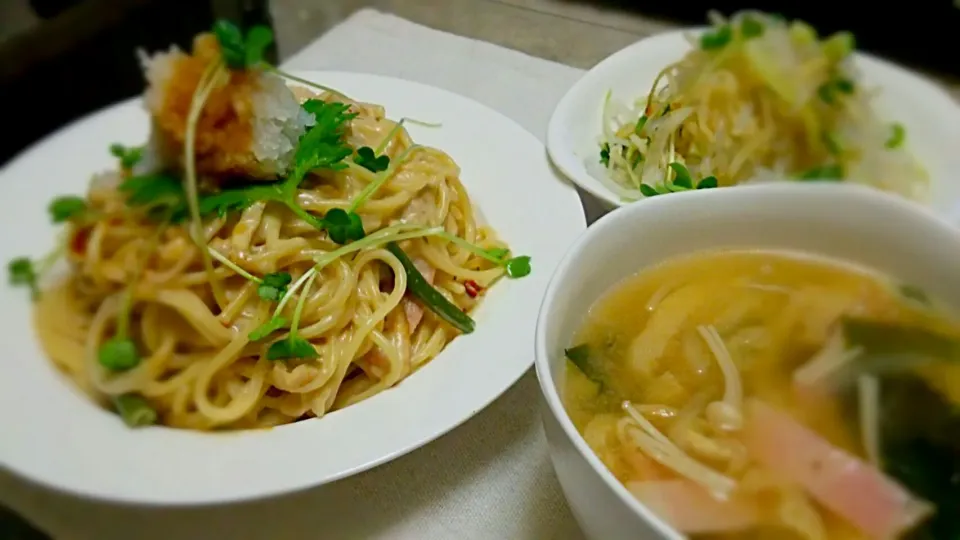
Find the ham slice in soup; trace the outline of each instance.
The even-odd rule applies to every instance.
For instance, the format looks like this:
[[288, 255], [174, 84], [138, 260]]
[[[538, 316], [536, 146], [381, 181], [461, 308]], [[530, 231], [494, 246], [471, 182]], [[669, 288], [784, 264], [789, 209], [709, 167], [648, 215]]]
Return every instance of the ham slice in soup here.
[[713, 497], [700, 486], [685, 480], [663, 480], [655, 481], [628, 482], [626, 486], [633, 496], [658, 516], [680, 532], [690, 534], [730, 532], [750, 528], [758, 524], [759, 512], [757, 505], [751, 501], [736, 499], [722, 501]]
[[[416, 330], [422, 319], [424, 314], [423, 308], [419, 302], [407, 296], [402, 301], [403, 308], [408, 322], [409, 330], [411, 334]], [[417, 258], [413, 260], [414, 265], [420, 272], [428, 283], [432, 285], [435, 277], [436, 271], [428, 262], [421, 258]]]
[[847, 520], [871, 538], [888, 540], [897, 537], [925, 519], [933, 510], [930, 504], [916, 497], [872, 465], [833, 445], [786, 414], [758, 401], [752, 401], [748, 407], [748, 417], [743, 436], [750, 456], [774, 473], [800, 486], [814, 499], [822, 505]]

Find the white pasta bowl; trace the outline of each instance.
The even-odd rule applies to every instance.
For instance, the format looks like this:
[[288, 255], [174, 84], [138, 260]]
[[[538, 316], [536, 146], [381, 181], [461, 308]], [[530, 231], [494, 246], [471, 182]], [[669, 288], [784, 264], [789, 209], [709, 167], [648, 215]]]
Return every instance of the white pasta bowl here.
[[[442, 127], [408, 126], [416, 142], [442, 149], [460, 165], [463, 184], [480, 213], [517, 254], [530, 255], [533, 269], [529, 277], [498, 282], [475, 312], [476, 332], [455, 338], [441, 354], [393, 388], [323, 417], [268, 429], [208, 433], [155, 426], [131, 430], [116, 415], [91, 403], [45, 356], [35, 336], [28, 291], [0, 285], [2, 336], [0, 340], [0, 466], [41, 484], [84, 496], [130, 503], [176, 505], [216, 503], [263, 497], [331, 482], [403, 455], [443, 434], [473, 416], [513, 384], [530, 367], [537, 310], [551, 274], [572, 239], [587, 227], [576, 189], [552, 171], [538, 139], [504, 116], [468, 99], [443, 90], [403, 80], [366, 74], [337, 72], [297, 72], [298, 76], [337, 88], [355, 99], [383, 105], [391, 118], [407, 117], [442, 123]], [[113, 141], [136, 145], [145, 140], [150, 126], [139, 100], [130, 100], [81, 119], [35, 145], [0, 170], [0, 226], [6, 233], [0, 241], [1, 260], [45, 252], [55, 241], [55, 232], [45, 208], [55, 196], [85, 193], [91, 174], [116, 166], [107, 149]]]
[[[602, 179], [603, 167], [587, 166], [599, 161], [602, 110], [605, 96], [609, 90], [614, 99], [630, 103], [639, 98], [645, 98], [658, 73], [666, 66], [681, 59], [692, 48], [686, 34], [698, 35], [703, 29], [690, 29], [662, 34], [641, 40], [611, 55], [592, 68], [572, 86], [556, 107], [548, 125], [547, 148], [551, 159], [558, 169], [583, 189], [611, 206], [622, 206], [629, 203], [610, 188], [610, 181]], [[880, 90], [873, 104], [883, 119], [899, 122], [905, 127], [911, 151], [925, 168], [930, 178], [930, 204], [935, 211], [960, 218], [960, 183], [955, 181], [955, 172], [960, 166], [960, 154], [955, 151], [956, 141], [960, 140], [960, 106], [943, 90], [924, 78], [906, 69], [868, 54], [856, 53], [854, 61], [865, 85]]]
[[594, 302], [616, 284], [644, 268], [690, 252], [727, 248], [792, 250], [842, 260], [877, 270], [903, 282], [916, 284], [949, 305], [960, 308], [960, 232], [943, 219], [912, 203], [869, 188], [839, 184], [800, 185], [792, 183], [776, 183], [732, 189], [694, 191], [664, 196], [608, 214], [582, 234], [567, 253], [550, 282], [541, 308], [536, 331], [536, 369], [543, 397], [543, 421], [554, 467], [573, 513], [589, 538], [600, 540], [647, 538], [677, 539], [683, 536], [638, 502], [593, 453], [568, 416], [561, 397], [565, 373], [564, 348], [568, 348]]

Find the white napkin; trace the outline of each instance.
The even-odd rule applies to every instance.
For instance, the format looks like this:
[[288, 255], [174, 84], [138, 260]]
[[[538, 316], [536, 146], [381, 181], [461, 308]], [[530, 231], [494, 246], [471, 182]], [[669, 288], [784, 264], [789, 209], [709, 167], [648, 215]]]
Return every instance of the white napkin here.
[[[551, 465], [540, 423], [536, 381], [532, 371], [496, 402], [450, 434], [398, 460], [334, 484], [283, 497], [246, 504], [188, 509], [130, 508], [77, 499], [39, 488], [0, 470], [0, 500], [61, 540], [206, 540], [215, 539], [248, 540], [364, 539], [459, 540], [576, 540], [582, 537], [565, 503]], [[364, 9], [292, 57], [283, 67], [294, 69], [330, 69], [374, 72], [408, 79], [455, 91], [502, 112], [542, 139], [554, 105], [582, 71], [489, 44], [429, 29], [390, 15]], [[276, 448], [277, 459], [310, 459], [293, 448]], [[270, 474], [266, 471], [235, 471], [239, 475]], [[599, 209], [591, 206], [589, 214], [598, 215]]]

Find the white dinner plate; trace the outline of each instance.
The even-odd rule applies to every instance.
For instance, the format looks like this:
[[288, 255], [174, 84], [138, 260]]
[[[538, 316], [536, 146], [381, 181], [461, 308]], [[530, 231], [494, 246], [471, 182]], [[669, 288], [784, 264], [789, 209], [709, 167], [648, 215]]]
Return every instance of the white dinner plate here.
[[[395, 387], [358, 404], [325, 416], [266, 430], [207, 433], [159, 427], [130, 430], [115, 415], [94, 405], [46, 359], [32, 329], [30, 299], [23, 288], [0, 287], [2, 334], [0, 389], [0, 464], [28, 478], [54, 488], [96, 498], [147, 504], [200, 504], [257, 498], [321, 484], [351, 475], [400, 456], [444, 434], [477, 413], [507, 389], [532, 365], [534, 324], [549, 279], [569, 244], [587, 227], [582, 207], [574, 187], [553, 173], [539, 140], [508, 118], [469, 99], [436, 88], [393, 78], [345, 72], [304, 72], [296, 75], [339, 89], [355, 99], [382, 104], [391, 118], [409, 117], [443, 124], [438, 128], [407, 125], [415, 141], [445, 150], [461, 166], [463, 183], [485, 219], [515, 251], [532, 257], [532, 274], [519, 280], [504, 279], [494, 286], [476, 313], [477, 331], [455, 339], [438, 357]], [[148, 135], [148, 118], [139, 100], [130, 100], [81, 119], [35, 145], [0, 170], [0, 253], [4, 262], [18, 256], [40, 256], [54, 244], [56, 229], [48, 222], [47, 203], [57, 195], [85, 193], [91, 174], [115, 166], [108, 150], [109, 143], [141, 144]]]
[[[599, 159], [602, 105], [607, 91], [612, 91], [613, 98], [629, 103], [647, 94], [656, 76], [665, 66], [682, 58], [692, 48], [684, 34], [698, 34], [704, 30], [699, 28], [666, 33], [644, 39], [609, 56], [587, 72], [558, 103], [548, 126], [547, 147], [552, 161], [563, 173], [588, 192], [609, 204], [617, 206], [629, 204], [591, 174], [585, 163]], [[876, 109], [884, 118], [901, 123], [906, 129], [908, 147], [923, 164], [931, 177], [930, 204], [934, 210], [953, 218], [960, 219], [960, 106], [943, 90], [933, 83], [906, 69], [867, 54], [857, 53], [854, 60], [865, 85], [881, 90], [875, 102]]]

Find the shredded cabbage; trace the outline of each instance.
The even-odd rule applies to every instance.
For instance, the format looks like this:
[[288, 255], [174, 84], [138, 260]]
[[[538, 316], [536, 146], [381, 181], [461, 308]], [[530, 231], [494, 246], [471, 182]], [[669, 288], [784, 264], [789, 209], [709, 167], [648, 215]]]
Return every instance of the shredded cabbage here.
[[905, 146], [903, 126], [882, 120], [871, 105], [875, 92], [864, 87], [851, 59], [854, 44], [852, 35], [843, 31], [822, 40], [810, 25], [754, 11], [742, 11], [727, 19], [711, 13], [712, 28], [698, 39], [690, 37], [694, 47], [683, 59], [662, 69], [646, 97], [628, 105], [607, 92], [602, 112], [601, 159], [588, 162], [588, 169], [623, 198], [630, 199], [700, 187], [727, 186], [787, 177], [802, 180], [841, 180], [865, 184], [923, 202], [928, 199], [928, 176]]

